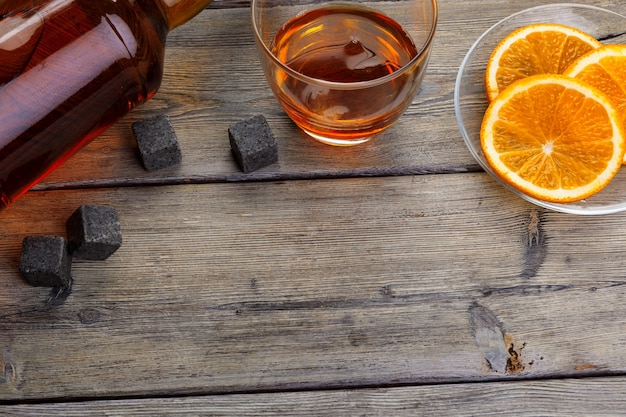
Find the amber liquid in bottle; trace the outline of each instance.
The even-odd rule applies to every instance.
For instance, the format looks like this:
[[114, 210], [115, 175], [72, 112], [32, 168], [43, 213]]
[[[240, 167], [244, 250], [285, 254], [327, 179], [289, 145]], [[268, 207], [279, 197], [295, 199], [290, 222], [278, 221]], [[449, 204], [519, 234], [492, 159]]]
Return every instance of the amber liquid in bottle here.
[[136, 106], [150, 99], [159, 88], [162, 77], [165, 39], [169, 30], [183, 23], [209, 3], [205, 0], [181, 0], [169, 8], [157, 0], [1, 0], [0, 5], [0, 209], [7, 206], [67, 159], [76, 151]]

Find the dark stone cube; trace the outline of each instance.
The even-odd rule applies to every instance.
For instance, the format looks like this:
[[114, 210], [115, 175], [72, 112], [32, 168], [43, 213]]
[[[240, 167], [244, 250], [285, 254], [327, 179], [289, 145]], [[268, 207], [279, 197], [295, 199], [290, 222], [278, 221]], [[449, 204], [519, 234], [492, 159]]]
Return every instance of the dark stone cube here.
[[180, 163], [182, 159], [181, 153], [177, 137], [169, 118], [167, 115], [158, 115], [158, 116], [133, 123], [132, 128], [138, 146], [141, 159], [146, 170], [151, 171], [162, 169]]
[[116, 210], [112, 208], [100, 206], [82, 205], [67, 219], [66, 226], [70, 253], [77, 258], [92, 260], [102, 260], [106, 259], [114, 253], [122, 245], [122, 239], [121, 228], [118, 214]]
[[277, 143], [273, 134], [264, 116], [258, 115], [249, 119], [235, 123], [228, 129], [230, 143], [233, 154], [243, 172], [248, 173], [272, 164], [278, 161], [278, 154]]
[[71, 257], [68, 252], [68, 246], [67, 242], [63, 237], [55, 236], [28, 236], [23, 239], [22, 246], [22, 250], [19, 267], [20, 274], [29, 284], [34, 286], [55, 287], [64, 287], [69, 286], [71, 279]]

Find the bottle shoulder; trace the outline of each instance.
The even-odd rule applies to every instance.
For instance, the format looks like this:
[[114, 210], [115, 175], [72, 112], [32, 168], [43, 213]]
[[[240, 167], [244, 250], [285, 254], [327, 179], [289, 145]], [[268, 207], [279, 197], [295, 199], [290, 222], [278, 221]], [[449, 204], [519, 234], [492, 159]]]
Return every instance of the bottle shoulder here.
[[165, 19], [170, 30], [175, 28], [185, 23], [202, 11], [206, 6], [210, 4], [212, 0], [154, 0], [155, 3], [160, 10]]

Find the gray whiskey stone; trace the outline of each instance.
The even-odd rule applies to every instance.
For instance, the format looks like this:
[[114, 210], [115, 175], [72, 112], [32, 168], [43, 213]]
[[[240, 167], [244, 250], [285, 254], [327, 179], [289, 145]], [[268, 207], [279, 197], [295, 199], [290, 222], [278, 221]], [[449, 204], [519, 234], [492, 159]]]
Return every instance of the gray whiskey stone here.
[[249, 119], [238, 122], [231, 126], [228, 131], [232, 152], [242, 171], [246, 173], [254, 171], [274, 163], [278, 161], [278, 154], [277, 143], [269, 126], [264, 116], [258, 115]]
[[69, 285], [71, 281], [71, 257], [68, 251], [68, 246], [67, 242], [63, 237], [55, 236], [28, 236], [23, 239], [19, 270], [21, 275], [29, 284], [34, 286], [55, 287], [64, 287]]
[[176, 134], [167, 115], [158, 115], [158, 116], [136, 122], [132, 124], [133, 133], [137, 142], [141, 159], [146, 170], [151, 171], [162, 169], [180, 163], [182, 159], [182, 156]]
[[72, 255], [77, 258], [92, 260], [102, 260], [106, 259], [114, 253], [122, 245], [122, 239], [121, 228], [118, 214], [116, 210], [109, 207], [90, 205], [82, 205], [67, 219], [66, 226], [69, 250]]

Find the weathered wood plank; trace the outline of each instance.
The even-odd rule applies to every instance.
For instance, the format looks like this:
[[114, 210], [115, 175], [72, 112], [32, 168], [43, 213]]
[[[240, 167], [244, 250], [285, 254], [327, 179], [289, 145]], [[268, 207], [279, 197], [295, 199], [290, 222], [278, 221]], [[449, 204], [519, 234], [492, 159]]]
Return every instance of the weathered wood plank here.
[[[189, 185], [70, 191], [37, 192], [0, 214], [4, 225], [0, 233], [0, 367], [5, 370], [0, 387], [0, 400], [137, 395], [182, 394], [320, 388], [600, 374], [626, 372], [626, 308], [624, 215], [585, 218], [541, 211], [509, 193], [483, 173], [469, 174], [250, 183]], [[119, 209], [125, 238], [122, 248], [106, 262], [75, 262], [73, 292], [63, 303], [49, 299], [49, 290], [26, 286], [16, 272], [21, 238], [28, 234], [63, 234], [64, 221], [79, 204], [107, 204]]]
[[346, 416], [415, 417], [444, 416], [448, 417], [513, 415], [521, 417], [540, 416], [622, 416], [626, 405], [626, 378], [588, 378], [583, 380], [535, 381], [480, 384], [439, 385], [433, 386], [312, 392], [296, 392], [248, 395], [244, 394], [202, 397], [88, 402], [61, 404], [9, 406], [3, 410], [5, 416], [46, 417], [53, 415], [62, 415], [68, 417], [85, 417], [107, 415], [124, 415], [157, 417], [166, 416], [197, 416], [201, 415], [224, 416]]
[[[247, 10], [239, 0], [216, 3], [170, 37], [164, 86], [154, 101], [124, 119], [53, 174], [39, 189], [170, 183], [178, 186], [32, 192], [0, 215], [0, 404], [27, 400], [112, 398], [116, 396], [159, 396], [421, 384], [505, 379], [506, 383], [244, 396], [224, 396], [181, 399], [14, 407], [10, 410], [45, 414], [54, 409], [77, 413], [146, 405], [149, 415], [178, 406], [216, 413], [229, 408], [243, 412], [286, 410], [298, 416], [315, 409], [328, 415], [356, 403], [381, 415], [407, 415], [416, 404], [425, 414], [454, 415], [444, 406], [454, 404], [480, 413], [481, 401], [490, 404], [483, 415], [495, 414], [507, 404], [548, 416], [555, 410], [571, 415], [623, 409], [622, 379], [594, 379], [512, 384], [509, 379], [624, 374], [626, 335], [624, 214], [586, 219], [540, 210], [513, 196], [482, 173], [304, 181], [183, 185], [261, 179], [321, 178], [471, 171], [477, 168], [459, 136], [452, 108], [452, 90], [457, 67], [472, 42], [491, 24], [514, 11], [547, 1], [464, 1], [440, 0], [440, 27], [424, 88], [402, 122], [382, 140], [353, 149], [331, 148], [305, 139], [281, 112], [267, 87], [255, 57]], [[119, 252], [106, 262], [75, 262], [72, 294], [61, 294], [27, 286], [16, 273], [21, 239], [30, 234], [64, 234], [64, 220], [80, 204], [108, 204], [121, 211], [125, 241]], [[232, 122], [256, 113], [266, 114], [279, 139], [281, 162], [248, 177], [238, 172], [228, 149], [226, 129]], [[137, 161], [129, 126], [134, 120], [162, 111], [171, 115], [183, 147], [184, 164], [168, 170], [146, 174]], [[626, 3], [615, 1], [588, 2], [626, 13]], [[557, 401], [564, 391], [572, 393], [563, 404]]]
[[[537, 0], [515, 1], [494, 0], [477, 5], [475, 1], [441, 0], [438, 31], [434, 42], [431, 62], [420, 93], [399, 124], [376, 141], [355, 148], [343, 149], [332, 148], [307, 138], [288, 119], [277, 104], [263, 76], [254, 45], [248, 9], [235, 4], [228, 8], [229, 2], [221, 2], [206, 10], [186, 25], [175, 30], [169, 37], [163, 86], [152, 102], [135, 111], [76, 155], [38, 188], [49, 188], [156, 182], [245, 180], [259, 178], [285, 179], [289, 178], [400, 174], [428, 172], [455, 172], [479, 169], [465, 147], [457, 127], [453, 109], [453, 90], [457, 70], [466, 52], [482, 32], [504, 16], [527, 7], [550, 2]], [[234, 162], [228, 145], [227, 130], [232, 123], [260, 112], [267, 117], [278, 139], [280, 162], [259, 172], [243, 175]], [[180, 166], [158, 172], [146, 173], [138, 161], [130, 126], [136, 120], [161, 112], [169, 114], [180, 140], [184, 159]], [[626, 12], [623, 2], [613, 0], [586, 2]]]

